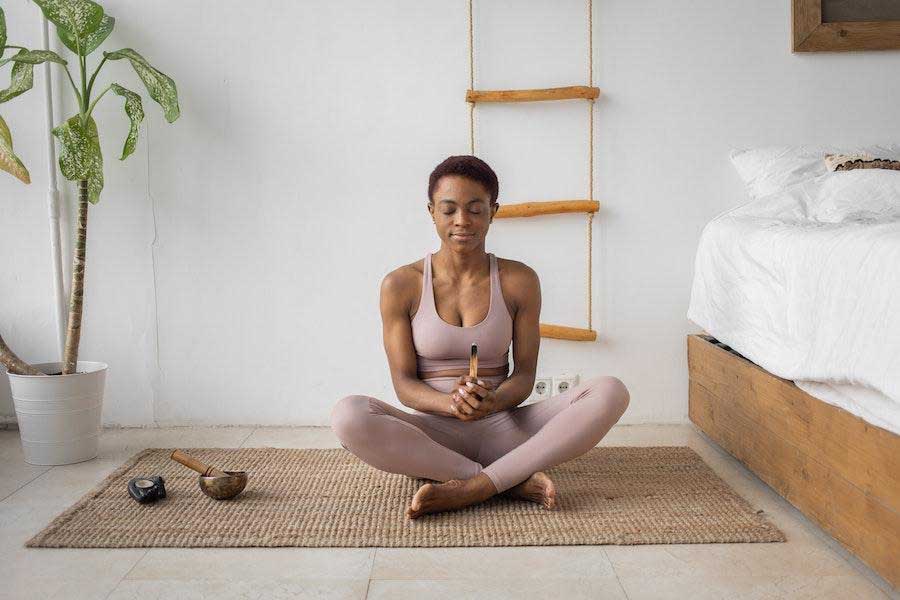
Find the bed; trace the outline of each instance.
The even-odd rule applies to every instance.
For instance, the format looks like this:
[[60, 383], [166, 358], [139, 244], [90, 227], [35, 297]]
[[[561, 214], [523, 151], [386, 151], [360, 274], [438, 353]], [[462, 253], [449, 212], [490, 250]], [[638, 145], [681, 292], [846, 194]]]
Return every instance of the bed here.
[[[900, 174], [870, 173], [841, 178], [817, 172], [802, 181], [758, 190], [747, 202], [714, 218], [703, 230], [698, 247], [688, 316], [705, 334], [688, 336], [689, 417], [698, 427], [895, 586], [900, 585], [900, 183]], [[832, 210], [848, 198], [853, 210]], [[869, 212], [858, 210], [861, 203], [877, 203]], [[861, 202], [852, 194], [865, 194]]]

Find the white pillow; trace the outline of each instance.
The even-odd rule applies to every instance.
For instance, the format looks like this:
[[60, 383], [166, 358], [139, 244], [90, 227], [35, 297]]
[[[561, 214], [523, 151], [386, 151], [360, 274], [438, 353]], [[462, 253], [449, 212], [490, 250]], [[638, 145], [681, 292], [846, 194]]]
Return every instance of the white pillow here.
[[830, 173], [802, 184], [807, 196], [809, 217], [821, 222], [836, 223], [847, 221], [862, 221], [900, 219], [900, 171], [881, 169], [857, 169]]
[[733, 150], [730, 155], [732, 163], [746, 186], [751, 198], [756, 199], [828, 173], [824, 158], [826, 154], [848, 154], [867, 153], [876, 158], [900, 160], [900, 145], [892, 145], [845, 148], [826, 146], [770, 146], [757, 148]]

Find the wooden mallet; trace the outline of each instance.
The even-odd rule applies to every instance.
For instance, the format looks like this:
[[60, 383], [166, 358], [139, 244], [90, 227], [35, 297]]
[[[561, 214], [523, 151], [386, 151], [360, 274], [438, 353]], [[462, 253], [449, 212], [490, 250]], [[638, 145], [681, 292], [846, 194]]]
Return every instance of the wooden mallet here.
[[227, 476], [227, 473], [213, 466], [208, 465], [197, 459], [177, 449], [171, 453], [171, 458], [176, 461], [199, 473], [203, 476], [212, 477], [218, 477]]

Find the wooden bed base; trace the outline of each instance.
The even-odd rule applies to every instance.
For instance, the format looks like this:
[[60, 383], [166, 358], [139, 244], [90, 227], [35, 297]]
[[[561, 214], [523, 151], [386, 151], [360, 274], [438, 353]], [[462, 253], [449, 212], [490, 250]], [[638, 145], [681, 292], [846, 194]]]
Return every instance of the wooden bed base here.
[[900, 586], [900, 436], [869, 423], [846, 411], [807, 394], [789, 381], [775, 376], [708, 336], [690, 334], [687, 339], [689, 374], [689, 418], [707, 435], [894, 586]]

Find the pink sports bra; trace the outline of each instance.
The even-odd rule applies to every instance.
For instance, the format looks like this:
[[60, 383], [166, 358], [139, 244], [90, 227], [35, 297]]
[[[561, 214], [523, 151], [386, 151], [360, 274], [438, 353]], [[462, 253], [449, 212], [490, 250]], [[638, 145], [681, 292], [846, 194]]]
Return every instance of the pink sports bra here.
[[508, 366], [509, 349], [512, 339], [513, 323], [502, 294], [496, 257], [489, 252], [491, 289], [489, 310], [484, 320], [473, 326], [458, 326], [447, 323], [437, 314], [433, 289], [431, 259], [432, 254], [428, 253], [424, 261], [423, 286], [418, 309], [411, 321], [413, 339], [417, 357], [417, 367], [420, 372], [469, 367], [471, 344], [476, 343], [478, 347], [478, 366], [488, 368]]

